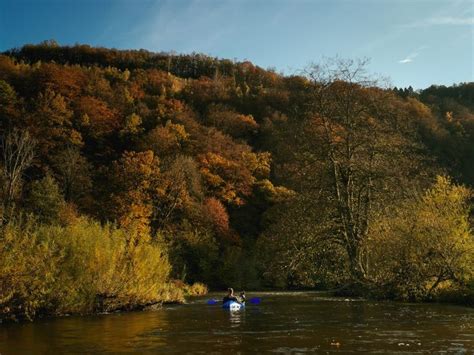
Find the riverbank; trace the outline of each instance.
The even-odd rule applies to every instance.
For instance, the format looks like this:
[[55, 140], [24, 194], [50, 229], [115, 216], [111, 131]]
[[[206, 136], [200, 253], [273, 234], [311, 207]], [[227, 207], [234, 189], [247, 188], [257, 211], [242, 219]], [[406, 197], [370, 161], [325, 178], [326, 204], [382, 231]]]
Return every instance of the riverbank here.
[[156, 298], [156, 300], [146, 303], [131, 303], [113, 306], [115, 302], [114, 298], [97, 295], [94, 308], [87, 312], [68, 312], [66, 308], [62, 313], [52, 310], [39, 310], [35, 312], [34, 317], [27, 317], [22, 313], [15, 313], [11, 311], [3, 309], [3, 313], [0, 316], [0, 324], [5, 324], [26, 321], [32, 321], [49, 318], [59, 318], [73, 316], [87, 316], [105, 314], [121, 313], [139, 311], [157, 310], [167, 305], [181, 305], [186, 303], [186, 297], [197, 297], [206, 295], [208, 292], [207, 286], [201, 283], [195, 283], [191, 285], [186, 284], [178, 280], [173, 280], [164, 287], [165, 291]]
[[326, 291], [332, 296], [337, 297], [358, 297], [373, 300], [380, 300], [406, 302], [417, 303], [439, 303], [457, 305], [469, 307], [474, 307], [474, 285], [469, 285], [443, 288], [434, 293], [427, 296], [418, 298], [398, 297], [392, 294], [392, 296], [385, 288], [364, 287], [360, 286], [356, 287], [345, 286], [334, 290], [330, 290]]
[[[186, 284], [179, 280], [171, 280], [167, 286], [167, 291], [160, 295], [161, 299], [154, 302], [143, 304], [129, 304], [124, 306], [112, 307], [113, 302], [108, 302], [104, 299], [97, 303], [95, 308], [91, 312], [81, 313], [68, 312], [60, 313], [55, 312], [45, 313], [37, 312], [34, 318], [19, 317], [13, 313], [7, 314], [3, 314], [0, 318], [0, 324], [5, 324], [28, 320], [55, 319], [72, 316], [79, 317], [88, 317], [96, 315], [111, 314], [121, 313], [121, 314], [139, 311], [157, 311], [167, 306], [182, 305], [189, 302], [194, 303], [198, 300], [207, 300], [204, 296], [215, 299], [219, 299], [225, 292], [209, 291], [206, 285], [199, 283], [195, 283], [191, 285]], [[469, 292], [459, 293], [446, 292], [438, 297], [415, 302], [377, 297], [372, 294], [365, 294], [352, 292], [346, 292], [348, 289], [326, 290], [302, 289], [289, 290], [271, 289], [248, 290], [248, 294], [264, 298], [264, 304], [268, 297], [281, 296], [290, 297], [301, 297], [312, 296], [319, 300], [324, 300], [331, 299], [335, 301], [354, 302], [382, 302], [382, 304], [390, 304], [394, 303], [402, 305], [412, 305], [416, 304], [423, 305], [436, 304], [449, 306], [474, 307], [474, 293]]]
[[[45, 317], [75, 314], [79, 315], [137, 310], [153, 307], [168, 303], [183, 303], [185, 295], [202, 295], [207, 293], [207, 287], [201, 284], [188, 285], [170, 278], [171, 266], [168, 260], [168, 252], [166, 244], [158, 238], [146, 238], [133, 228], [119, 228], [110, 224], [103, 225], [87, 218], [79, 217], [67, 225], [50, 225], [37, 223], [28, 220], [22, 223], [10, 223], [2, 228], [0, 236], [0, 321], [5, 322], [9, 321], [32, 320]], [[410, 301], [441, 301], [472, 306], [474, 300], [472, 289], [451, 286], [430, 294], [430, 298], [406, 299]], [[360, 296], [378, 299], [400, 299], [388, 293], [381, 287], [374, 291], [348, 287], [341, 296]]]

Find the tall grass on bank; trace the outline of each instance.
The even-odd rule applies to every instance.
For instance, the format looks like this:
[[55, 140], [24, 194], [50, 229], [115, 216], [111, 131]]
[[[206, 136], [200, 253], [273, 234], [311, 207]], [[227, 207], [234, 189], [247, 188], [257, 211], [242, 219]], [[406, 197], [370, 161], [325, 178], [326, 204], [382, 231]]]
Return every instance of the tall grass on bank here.
[[165, 246], [155, 241], [137, 242], [131, 235], [134, 231], [119, 229], [111, 225], [102, 226], [98, 223], [87, 219], [81, 218], [73, 224], [66, 226], [41, 225], [31, 221], [21, 225], [12, 223], [4, 227], [0, 232], [0, 319], [31, 319], [43, 315], [58, 315], [68, 313], [87, 313], [120, 309], [131, 309], [155, 303], [183, 301], [183, 292], [167, 281], [170, 267]]
[[180, 280], [173, 280], [173, 284], [176, 289], [179, 289], [183, 291], [185, 296], [202, 296], [206, 295], [209, 291], [207, 286], [205, 284], [198, 282], [196, 282], [192, 284], [187, 284]]

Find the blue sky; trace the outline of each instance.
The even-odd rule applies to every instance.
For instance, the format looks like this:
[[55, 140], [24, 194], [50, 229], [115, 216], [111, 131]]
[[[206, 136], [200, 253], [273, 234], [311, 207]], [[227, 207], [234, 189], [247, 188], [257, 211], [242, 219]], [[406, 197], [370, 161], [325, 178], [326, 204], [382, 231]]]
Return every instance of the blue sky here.
[[240, 60], [247, 59], [264, 68], [272, 67], [287, 74], [296, 73], [311, 62], [318, 62], [324, 57], [360, 58], [367, 57], [371, 59], [369, 70], [374, 73], [389, 77], [393, 85], [423, 88], [433, 84], [449, 84], [473, 80], [474, 64], [474, 1], [468, 0], [230, 0], [0, 0], [0, 51], [28, 43], [37, 43], [46, 39], [55, 39], [61, 44], [85, 43], [90, 45], [130, 49], [144, 48], [153, 51], [175, 51], [179, 53], [200, 52], [219, 57]]

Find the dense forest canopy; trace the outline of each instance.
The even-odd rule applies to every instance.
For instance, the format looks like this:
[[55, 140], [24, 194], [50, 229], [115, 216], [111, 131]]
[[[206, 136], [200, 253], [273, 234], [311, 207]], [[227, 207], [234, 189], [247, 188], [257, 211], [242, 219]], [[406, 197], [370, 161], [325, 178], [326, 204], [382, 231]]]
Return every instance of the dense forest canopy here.
[[[424, 90], [380, 88], [366, 72], [366, 62], [339, 59], [308, 67], [305, 76], [285, 76], [258, 67], [249, 62], [233, 62], [199, 54], [183, 55], [97, 48], [85, 45], [65, 46], [49, 41], [36, 45], [29, 45], [0, 54], [0, 105], [2, 229], [4, 234], [0, 254], [24, 247], [26, 235], [33, 235], [28, 256], [40, 258], [35, 250], [56, 243], [71, 253], [82, 253], [77, 265], [67, 260], [69, 268], [97, 259], [90, 272], [104, 273], [104, 260], [111, 257], [119, 266], [105, 275], [100, 286], [87, 279], [92, 299], [135, 297], [133, 302], [149, 302], [149, 292], [164, 293], [138, 263], [154, 265], [159, 281], [203, 282], [213, 287], [335, 287], [356, 283], [385, 296], [416, 299], [426, 297], [449, 284], [461, 288], [472, 282], [473, 242], [469, 224], [470, 188], [474, 186], [474, 83], [430, 87]], [[6, 287], [27, 280], [6, 278], [5, 272], [21, 274], [20, 261], [10, 257], [0, 261], [0, 282]], [[22, 289], [16, 294], [0, 294], [0, 298], [13, 304], [30, 292]], [[123, 289], [105, 288], [114, 274], [119, 273]], [[83, 247], [68, 246], [72, 237], [85, 243]], [[401, 255], [411, 255], [411, 263], [401, 265]], [[55, 290], [49, 293], [50, 303], [41, 307], [53, 307]], [[123, 259], [137, 267], [122, 269]], [[104, 252], [103, 260], [87, 248]], [[33, 261], [46, 268], [47, 249], [45, 259]], [[417, 218], [405, 212], [409, 209], [418, 211]], [[41, 225], [38, 233], [30, 224]], [[90, 239], [93, 233], [103, 241]], [[50, 239], [55, 232], [60, 241]], [[148, 291], [138, 287], [150, 284]]]

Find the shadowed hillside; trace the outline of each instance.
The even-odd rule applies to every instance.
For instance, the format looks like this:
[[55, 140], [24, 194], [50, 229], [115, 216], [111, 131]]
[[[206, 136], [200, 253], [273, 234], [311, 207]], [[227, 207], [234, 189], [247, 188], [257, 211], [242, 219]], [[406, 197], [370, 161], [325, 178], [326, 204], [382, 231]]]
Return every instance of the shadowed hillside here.
[[[448, 87], [433, 87], [420, 91], [380, 88], [368, 73], [365, 62], [338, 60], [308, 67], [304, 76], [284, 76], [246, 62], [239, 63], [198, 54], [182, 55], [96, 48], [85, 45], [66, 47], [51, 41], [7, 51], [0, 56], [0, 118], [2, 185], [2, 238], [0, 242], [0, 290], [0, 298], [5, 315], [28, 306], [29, 312], [88, 312], [105, 307], [129, 307], [170, 299], [178, 284], [202, 282], [213, 288], [228, 287], [333, 288], [380, 297], [411, 299], [429, 299], [445, 293], [465, 294], [472, 285], [473, 239], [469, 231], [470, 189], [457, 184], [474, 185], [474, 144], [473, 83]], [[42, 265], [26, 279], [24, 274], [30, 264]], [[85, 285], [73, 294], [68, 288], [69, 283]], [[101, 275], [99, 284], [84, 273]]]

